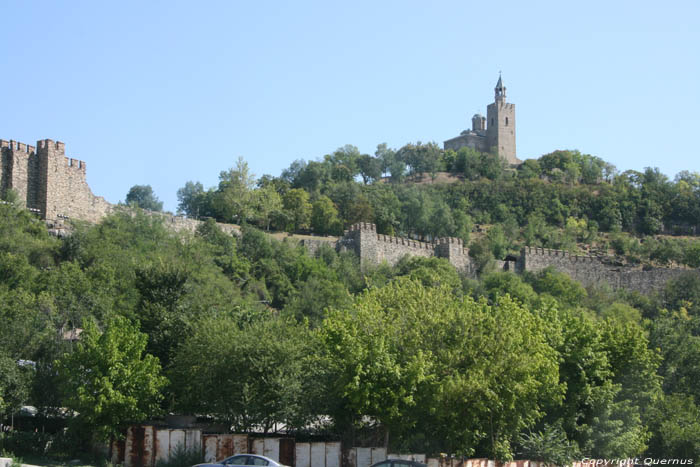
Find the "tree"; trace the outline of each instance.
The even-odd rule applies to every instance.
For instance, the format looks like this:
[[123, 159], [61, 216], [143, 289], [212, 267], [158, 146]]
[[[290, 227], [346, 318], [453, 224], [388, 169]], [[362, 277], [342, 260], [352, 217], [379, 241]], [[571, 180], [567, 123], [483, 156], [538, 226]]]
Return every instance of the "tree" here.
[[65, 406], [78, 412], [77, 418], [99, 438], [106, 440], [112, 437], [118, 437], [127, 423], [140, 421], [158, 412], [161, 392], [168, 381], [160, 373], [160, 364], [157, 358], [144, 353], [147, 337], [138, 331], [135, 325], [125, 318], [116, 316], [107, 322], [105, 331], [101, 332], [94, 321], [88, 320], [84, 325], [84, 330], [74, 351], [63, 355], [56, 363]]
[[17, 410], [28, 399], [29, 393], [28, 376], [18, 364], [18, 362], [8, 356], [4, 352], [0, 351], [0, 415]]
[[289, 220], [289, 230], [297, 231], [301, 229], [305, 229], [309, 227], [309, 223], [311, 219], [312, 207], [311, 203], [309, 201], [309, 195], [305, 190], [296, 188], [288, 191], [283, 198], [283, 208]]
[[155, 195], [150, 185], [133, 185], [130, 189], [126, 196], [126, 204], [135, 205], [140, 208], [152, 211], [162, 211], [163, 204]]
[[282, 207], [282, 197], [271, 184], [267, 186], [263, 186], [253, 191], [252, 201], [255, 208], [251, 217], [259, 227], [269, 231], [271, 225], [277, 225], [283, 216]]
[[357, 298], [354, 306], [330, 312], [322, 330], [332, 382], [330, 397], [338, 403], [332, 413], [336, 420], [357, 421], [364, 415], [377, 419], [389, 434], [400, 439], [419, 430], [431, 445], [423, 448], [472, 455], [479, 447], [483, 453], [501, 459], [512, 457], [515, 438], [521, 430], [531, 427], [542, 415], [543, 406], [560, 400], [561, 390], [557, 382], [557, 363], [555, 351], [547, 344], [543, 320], [505, 297], [492, 307], [483, 300], [477, 302], [468, 297], [456, 299], [448, 285], [426, 287], [416, 280], [400, 277], [381, 288], [369, 290]]
[[375, 152], [375, 156], [380, 162], [380, 166], [382, 175], [388, 173], [390, 168], [395, 161], [395, 150], [388, 148], [387, 143], [382, 143], [377, 146], [377, 150]]
[[254, 209], [253, 192], [255, 181], [253, 174], [250, 173], [248, 165], [242, 157], [239, 157], [235, 167], [231, 168], [227, 171], [222, 171], [219, 176], [220, 182], [217, 190], [214, 195], [214, 208], [220, 220], [226, 222], [241, 223], [247, 221], [253, 214]]
[[364, 154], [358, 157], [357, 162], [359, 169], [359, 171], [365, 185], [369, 182], [378, 180], [381, 176], [382, 172], [381, 160], [366, 154]]
[[[196, 328], [194, 334], [183, 343], [174, 361], [172, 375], [179, 409], [191, 413], [205, 413], [232, 425], [236, 430], [247, 431], [260, 426], [265, 432], [270, 431], [275, 423], [285, 423], [289, 428], [304, 426], [310, 420], [315, 378], [309, 373], [315, 347], [313, 337], [305, 328], [287, 319], [272, 317], [259, 318], [247, 323], [219, 316], [203, 320]], [[193, 371], [197, 373], [197, 378], [192, 378]]]
[[197, 218], [202, 215], [206, 215], [206, 205], [207, 201], [205, 192], [203, 186], [200, 182], [195, 182], [187, 181], [184, 187], [177, 190], [178, 205], [177, 212], [180, 214], [184, 214], [192, 218]]
[[326, 196], [321, 196], [312, 204], [311, 227], [315, 232], [323, 235], [332, 234], [337, 234], [342, 233], [342, 224], [338, 218], [338, 212], [331, 199]]
[[[375, 417], [385, 428], [387, 443], [390, 431], [412, 427], [417, 422], [407, 418], [407, 410], [416, 404], [416, 394], [427, 376], [430, 363], [418, 345], [405, 346], [404, 342], [412, 342], [406, 323], [412, 320], [399, 317], [396, 308], [407, 305], [411, 295], [408, 289], [397, 286], [389, 286], [361, 296], [353, 306], [331, 311], [322, 328], [322, 337], [332, 375], [333, 384], [329, 392], [330, 399], [335, 401], [332, 414], [337, 421], [347, 425], [359, 422], [363, 416]], [[414, 314], [418, 309], [413, 307], [404, 309], [408, 313]]]
[[410, 169], [412, 175], [426, 173], [433, 175], [439, 168], [439, 164], [442, 151], [434, 142], [423, 144], [419, 142], [415, 144], [407, 144], [397, 151], [396, 155], [396, 159], [405, 163]]

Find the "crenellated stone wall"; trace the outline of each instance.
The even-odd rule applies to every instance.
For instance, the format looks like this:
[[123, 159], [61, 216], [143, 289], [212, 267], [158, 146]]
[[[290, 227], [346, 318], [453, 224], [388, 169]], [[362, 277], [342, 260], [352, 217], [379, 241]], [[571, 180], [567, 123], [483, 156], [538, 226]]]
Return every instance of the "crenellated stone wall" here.
[[566, 251], [542, 248], [526, 247], [521, 250], [521, 254], [515, 263], [514, 271], [519, 272], [527, 271], [534, 272], [550, 267], [567, 274], [573, 279], [585, 286], [600, 285], [606, 284], [615, 289], [621, 288], [645, 293], [662, 289], [667, 281], [689, 272], [696, 274], [700, 273], [697, 269], [679, 268], [643, 268], [631, 266], [625, 266], [613, 264], [610, 257], [586, 256], [572, 255]]
[[[86, 178], [86, 162], [65, 156], [65, 143], [48, 139], [39, 141], [33, 146], [11, 140], [0, 140], [0, 196], [10, 189], [18, 194], [18, 200], [21, 205], [36, 212], [45, 220], [50, 231], [59, 236], [66, 235], [70, 228], [64, 221], [72, 219], [96, 223], [116, 208], [102, 197], [93, 195]], [[161, 213], [151, 213], [162, 217], [166, 226], [175, 231], [193, 232], [202, 221]], [[238, 234], [238, 227], [234, 225], [216, 223], [225, 233]]]
[[[536, 272], [551, 267], [568, 275], [585, 286], [595, 286], [608, 285], [615, 289], [621, 288], [645, 293], [662, 289], [667, 281], [689, 272], [696, 274], [700, 273], [697, 269], [680, 268], [645, 268], [615, 265], [612, 257], [573, 255], [566, 251], [531, 247], [525, 247], [518, 258], [510, 257], [503, 261], [496, 261], [498, 269], [519, 273], [527, 271]], [[467, 249], [459, 238], [441, 238], [433, 243], [420, 242], [405, 238], [388, 236], [376, 233], [376, 225], [369, 223], [360, 223], [352, 226], [336, 244], [336, 249], [354, 251], [363, 263], [378, 264], [385, 261], [394, 266], [404, 255], [446, 258], [455, 268], [468, 277], [476, 277], [476, 269]]]
[[438, 257], [445, 258], [461, 272], [468, 275], [473, 275], [474, 269], [467, 250], [464, 246], [461, 239], [455, 238], [441, 238], [434, 242], [423, 242], [402, 237], [391, 236], [377, 233], [375, 224], [369, 223], [359, 223], [353, 225], [337, 243], [337, 249], [354, 251], [363, 263], [378, 264], [385, 262], [394, 266], [399, 260], [405, 256]]
[[65, 156], [65, 146], [63, 142], [47, 139], [38, 141], [36, 147], [11, 140], [0, 140], [0, 194], [10, 189], [17, 193], [20, 204], [39, 213], [43, 219], [52, 220], [73, 218], [93, 222], [97, 222], [113, 208], [104, 198], [96, 196], [92, 193], [86, 179], [86, 166], [85, 162]]
[[[86, 162], [66, 157], [64, 143], [44, 139], [33, 146], [13, 141], [0, 140], [0, 195], [11, 189], [17, 193], [21, 204], [38, 213], [47, 221], [48, 228], [58, 235], [65, 235], [69, 229], [64, 221], [71, 218], [96, 223], [116, 208], [103, 198], [94, 195], [86, 181]], [[530, 271], [534, 272], [550, 267], [565, 273], [586, 286], [608, 284], [612, 287], [634, 290], [644, 293], [662, 288], [667, 281], [689, 271], [699, 273], [697, 269], [660, 268], [644, 269], [614, 264], [611, 258], [573, 255], [566, 251], [527, 247], [522, 249], [519, 257], [496, 262], [500, 269], [518, 272]], [[379, 264], [383, 262], [394, 265], [406, 255], [413, 256], [446, 258], [459, 272], [473, 278], [477, 274], [468, 250], [458, 238], [440, 238], [433, 242], [423, 242], [403, 237], [390, 236], [377, 233], [375, 223], [359, 223], [352, 226], [340, 240], [305, 239], [301, 243], [314, 253], [323, 243], [333, 245], [337, 251], [355, 251], [363, 264]], [[176, 232], [193, 232], [202, 221], [161, 213], [151, 213], [163, 217], [165, 225]], [[236, 235], [239, 231], [236, 225], [217, 224], [224, 232]]]

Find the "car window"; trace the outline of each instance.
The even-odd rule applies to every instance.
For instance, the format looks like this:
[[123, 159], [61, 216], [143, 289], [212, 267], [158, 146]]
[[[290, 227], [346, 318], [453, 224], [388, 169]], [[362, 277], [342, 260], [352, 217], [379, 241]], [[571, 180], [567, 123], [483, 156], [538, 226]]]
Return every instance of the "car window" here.
[[269, 462], [266, 460], [258, 457], [250, 456], [248, 460], [248, 464], [246, 465], [264, 466], [268, 466]]
[[237, 455], [227, 459], [222, 463], [225, 465], [246, 465], [248, 461], [250, 456], [241, 455]]
[[374, 467], [390, 467], [391, 461], [385, 461], [378, 463], [373, 466]]
[[391, 467], [413, 467], [413, 463], [409, 461], [407, 461], [396, 460], [394, 461], [393, 462], [393, 466]]

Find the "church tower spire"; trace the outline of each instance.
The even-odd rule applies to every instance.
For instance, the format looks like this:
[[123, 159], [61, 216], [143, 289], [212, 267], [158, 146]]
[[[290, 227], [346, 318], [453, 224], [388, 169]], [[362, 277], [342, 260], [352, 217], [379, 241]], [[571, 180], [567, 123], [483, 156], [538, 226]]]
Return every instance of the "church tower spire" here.
[[499, 78], [495, 88], [495, 100], [496, 102], [503, 101], [505, 102], [506, 94], [506, 88], [503, 84], [502, 82], [502, 78], [500, 72], [499, 73]]

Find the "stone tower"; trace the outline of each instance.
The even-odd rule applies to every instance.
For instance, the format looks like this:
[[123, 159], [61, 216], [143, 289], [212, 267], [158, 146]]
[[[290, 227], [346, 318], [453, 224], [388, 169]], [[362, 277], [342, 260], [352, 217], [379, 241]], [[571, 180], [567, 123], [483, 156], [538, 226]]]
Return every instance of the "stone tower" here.
[[16, 193], [20, 204], [37, 213], [44, 219], [51, 220], [74, 218], [97, 223], [111, 209], [111, 205], [102, 198], [93, 195], [87, 183], [85, 162], [66, 157], [64, 143], [47, 139], [38, 141], [36, 146], [0, 139], [0, 196], [11, 189]]
[[502, 82], [500, 75], [495, 88], [495, 102], [487, 106], [487, 129], [486, 133], [487, 143], [490, 151], [497, 154], [503, 158], [511, 165], [517, 165], [521, 162], [516, 156], [515, 129], [515, 108], [514, 104], [506, 102], [506, 88]]

